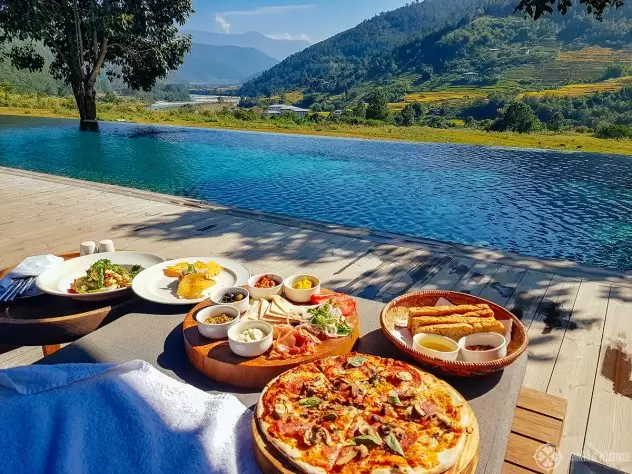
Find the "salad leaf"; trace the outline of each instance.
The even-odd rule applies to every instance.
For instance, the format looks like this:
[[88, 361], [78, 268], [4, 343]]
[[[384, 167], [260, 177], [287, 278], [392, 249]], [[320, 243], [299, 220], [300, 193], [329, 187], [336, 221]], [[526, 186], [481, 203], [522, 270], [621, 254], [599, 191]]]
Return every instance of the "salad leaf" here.
[[308, 323], [312, 330], [318, 334], [323, 333], [328, 337], [338, 337], [345, 336], [351, 333], [352, 329], [340, 310], [329, 303], [323, 303], [317, 307], [308, 310]]

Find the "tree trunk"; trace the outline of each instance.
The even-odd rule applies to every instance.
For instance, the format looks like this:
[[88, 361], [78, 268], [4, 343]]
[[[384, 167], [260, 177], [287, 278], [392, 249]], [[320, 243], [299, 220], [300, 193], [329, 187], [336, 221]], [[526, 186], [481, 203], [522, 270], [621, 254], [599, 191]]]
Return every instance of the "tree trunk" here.
[[78, 109], [80, 114], [80, 129], [86, 131], [98, 131], [99, 125], [98, 127], [96, 108], [96, 92], [93, 86], [83, 83], [77, 86], [73, 86], [73, 91]]

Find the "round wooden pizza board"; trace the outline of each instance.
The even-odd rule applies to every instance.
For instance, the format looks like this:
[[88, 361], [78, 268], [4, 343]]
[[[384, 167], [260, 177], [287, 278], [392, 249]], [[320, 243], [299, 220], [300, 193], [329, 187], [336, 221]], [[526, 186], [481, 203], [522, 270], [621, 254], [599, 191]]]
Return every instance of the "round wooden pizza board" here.
[[298, 365], [331, 356], [347, 354], [351, 351], [360, 334], [359, 319], [357, 314], [352, 315], [347, 318], [353, 330], [351, 334], [343, 338], [329, 339], [321, 342], [314, 353], [286, 360], [268, 360], [265, 354], [255, 358], [245, 358], [238, 356], [231, 351], [227, 339], [217, 340], [210, 340], [201, 335], [198, 330], [195, 314], [203, 308], [213, 304], [207, 300], [195, 306], [186, 316], [183, 325], [185, 351], [191, 363], [198, 371], [212, 379], [239, 387], [261, 389], [271, 380], [285, 371]]
[[[255, 457], [262, 471], [266, 474], [292, 474], [297, 472], [297, 468], [284, 459], [280, 452], [264, 438], [258, 426], [255, 415], [253, 418], [252, 427], [255, 449]], [[468, 403], [465, 405], [470, 417], [473, 421], [473, 432], [467, 435], [465, 446], [461, 456], [456, 465], [443, 474], [474, 474], [476, 470], [478, 460], [479, 432], [478, 424], [475, 415]]]

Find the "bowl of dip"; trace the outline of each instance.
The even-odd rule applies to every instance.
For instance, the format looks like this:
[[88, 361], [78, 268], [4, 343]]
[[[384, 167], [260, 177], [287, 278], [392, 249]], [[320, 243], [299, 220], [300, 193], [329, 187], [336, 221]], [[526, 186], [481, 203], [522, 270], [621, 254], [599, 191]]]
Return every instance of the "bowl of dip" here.
[[233, 306], [225, 305], [217, 305], [203, 308], [195, 314], [195, 318], [198, 323], [198, 330], [202, 336], [212, 339], [219, 339], [226, 338], [229, 328], [239, 321], [240, 314], [239, 310]]
[[285, 279], [283, 291], [287, 298], [297, 303], [306, 303], [310, 301], [312, 295], [320, 294], [320, 281], [317, 277], [305, 274], [291, 276]]
[[447, 361], [453, 361], [457, 359], [459, 352], [459, 345], [453, 340], [447, 337], [435, 334], [430, 334], [418, 333], [413, 338], [413, 349], [428, 356]]
[[257, 299], [269, 299], [275, 295], [280, 295], [282, 292], [284, 279], [279, 275], [268, 273], [251, 276], [247, 283], [247, 288], [252, 298]]
[[231, 351], [240, 356], [245, 357], [256, 357], [268, 351], [272, 345], [273, 339], [273, 327], [268, 323], [264, 321], [242, 321], [231, 327], [228, 331], [228, 340]]
[[507, 354], [507, 342], [504, 336], [500, 334], [489, 332], [471, 334], [463, 337], [459, 340], [460, 352], [462, 360], [469, 362], [486, 362], [504, 358]]

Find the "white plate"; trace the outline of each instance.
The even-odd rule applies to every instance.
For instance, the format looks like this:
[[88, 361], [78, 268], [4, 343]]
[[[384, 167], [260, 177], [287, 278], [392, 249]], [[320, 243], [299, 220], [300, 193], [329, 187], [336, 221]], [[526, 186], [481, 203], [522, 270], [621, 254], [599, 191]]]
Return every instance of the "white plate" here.
[[[250, 277], [250, 271], [242, 264], [231, 259], [209, 256], [190, 257], [175, 259], [158, 264], [139, 273], [133, 281], [132, 286], [133, 291], [141, 298], [157, 303], [179, 305], [192, 305], [202, 302], [213, 292], [220, 288], [245, 285]], [[179, 298], [176, 293], [179, 279], [165, 276], [163, 270], [169, 266], [185, 262], [192, 264], [197, 261], [207, 262], [213, 261], [222, 266], [223, 270], [219, 275], [212, 278], [217, 281], [216, 285], [206, 290], [201, 298], [195, 299], [189, 299]]]
[[68, 293], [71, 283], [77, 278], [85, 276], [89, 267], [100, 259], [109, 259], [115, 264], [126, 266], [140, 265], [146, 269], [156, 264], [164, 262], [163, 258], [150, 253], [129, 251], [99, 253], [78, 257], [65, 261], [61, 264], [45, 271], [36, 279], [36, 286], [42, 291], [49, 294], [85, 301], [103, 301], [119, 297], [122, 293], [131, 291], [129, 287], [115, 290], [93, 293], [78, 294], [74, 293]]

